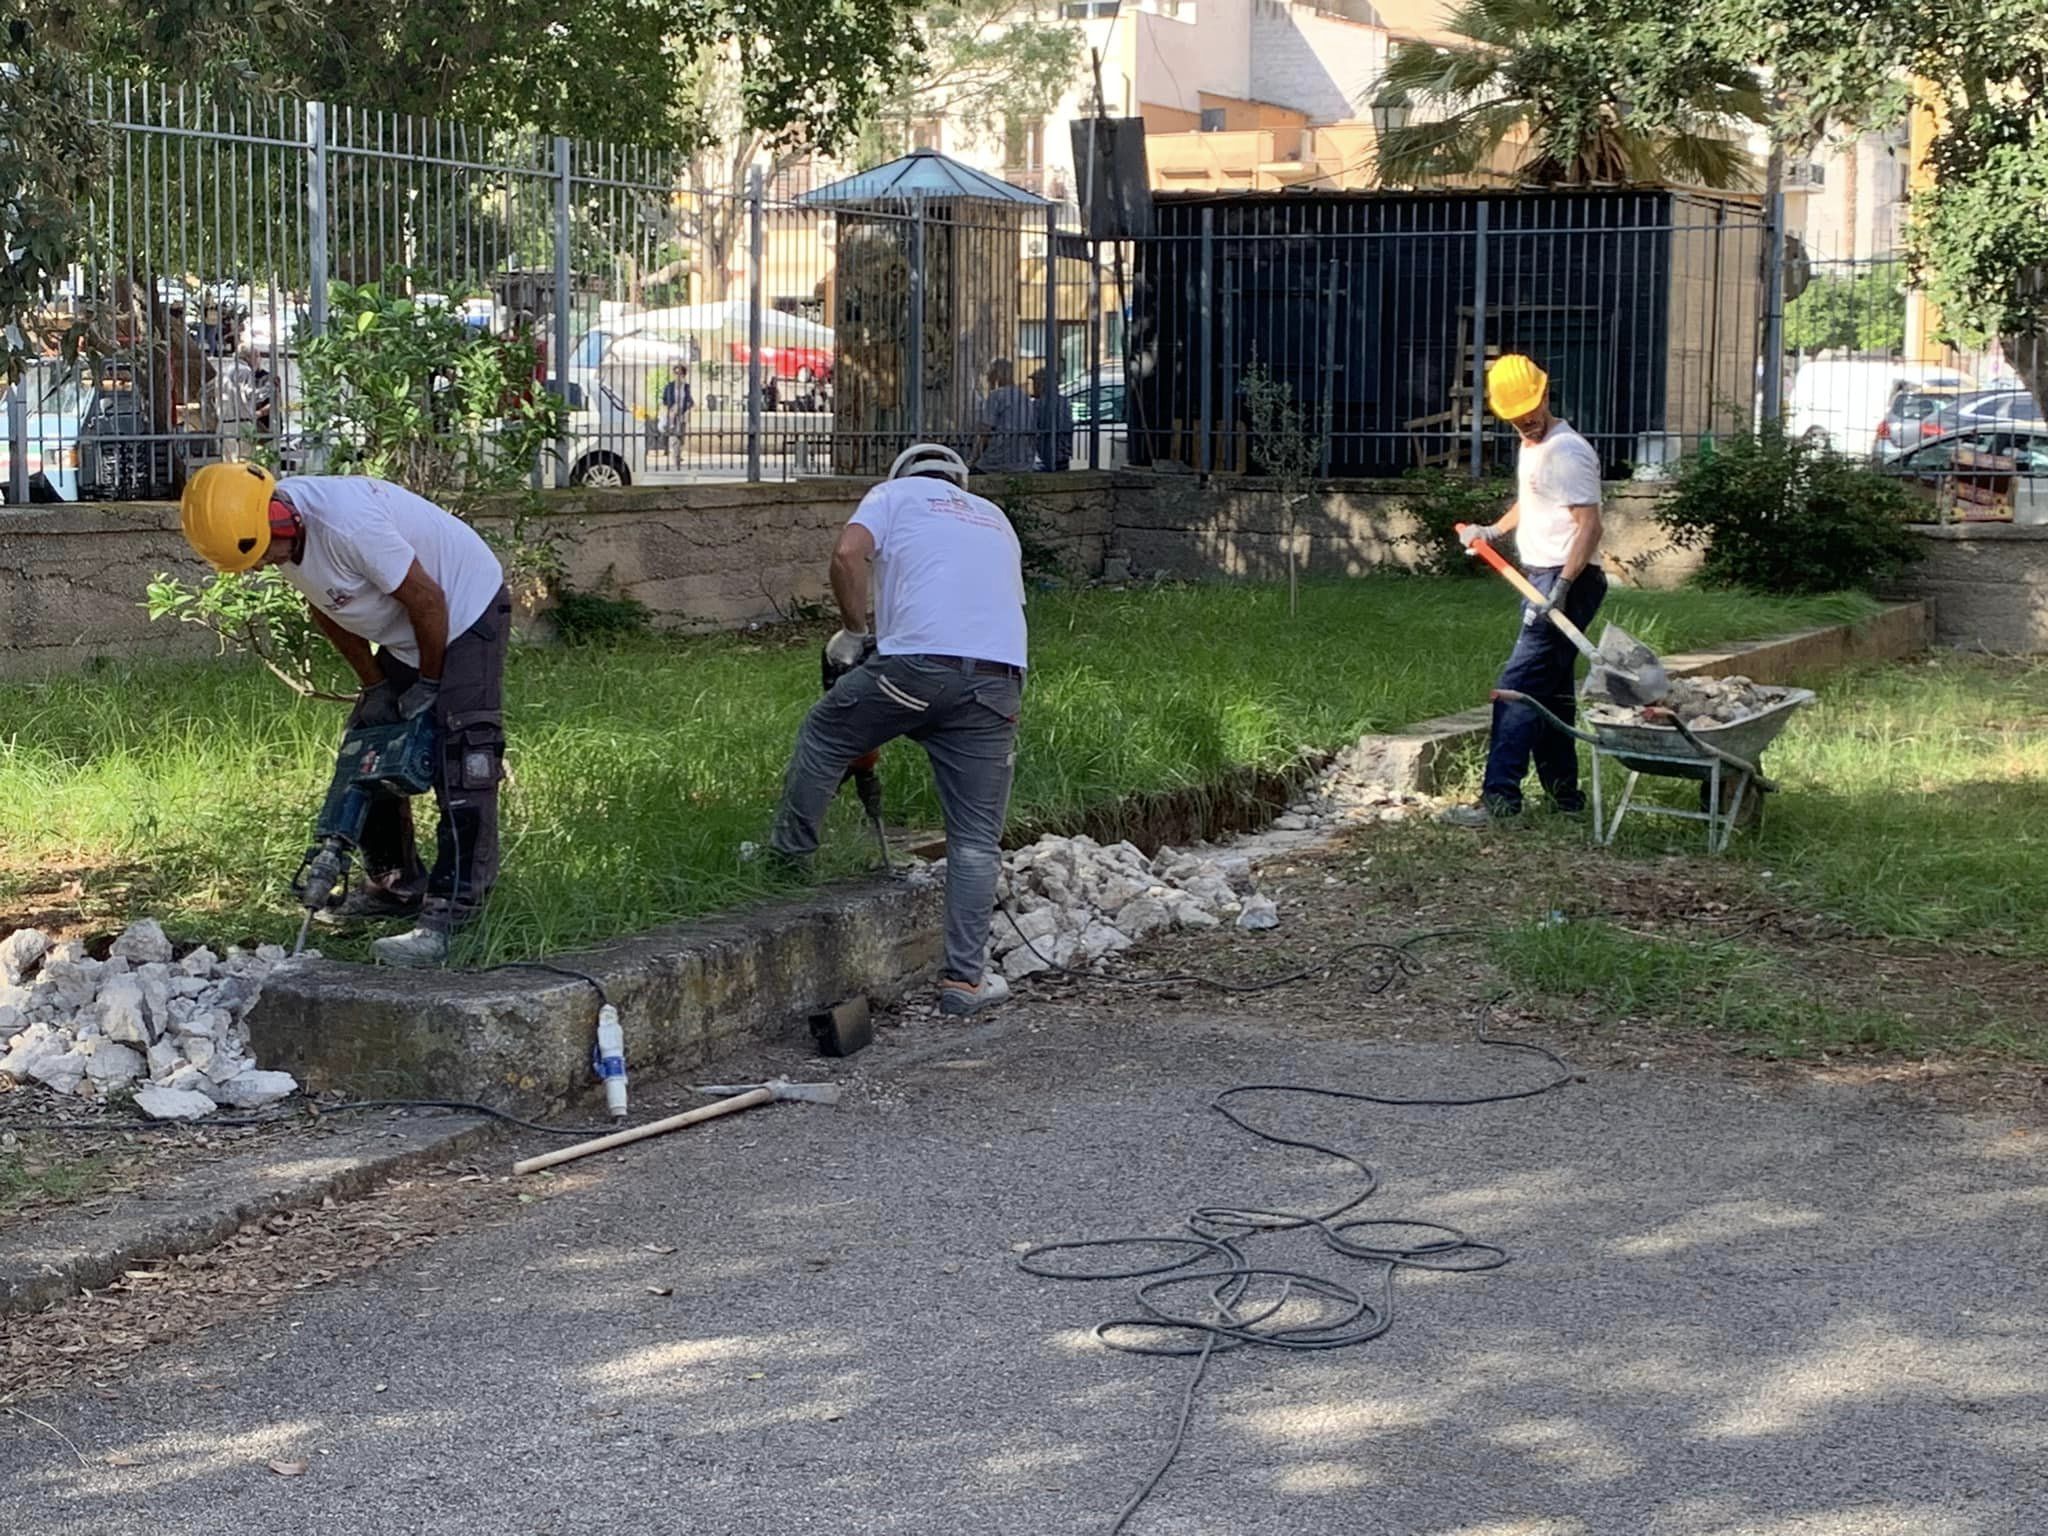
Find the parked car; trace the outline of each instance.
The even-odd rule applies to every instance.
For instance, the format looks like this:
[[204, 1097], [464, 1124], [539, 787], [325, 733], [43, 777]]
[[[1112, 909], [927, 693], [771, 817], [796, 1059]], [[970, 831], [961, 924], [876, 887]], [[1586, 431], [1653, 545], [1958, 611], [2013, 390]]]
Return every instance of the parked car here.
[[1127, 461], [1127, 392], [1123, 374], [1105, 370], [1094, 383], [1085, 376], [1061, 390], [1072, 416], [1075, 431], [1073, 451], [1075, 467], [1088, 467], [1090, 430], [1100, 433], [1100, 467], [1104, 468], [1122, 467]]
[[2022, 431], [2048, 432], [2048, 420], [2031, 394], [2020, 388], [2003, 387], [1961, 394], [1944, 402], [1934, 416], [1923, 423], [1916, 444], [1957, 431], [2006, 427]]
[[1976, 500], [2009, 503], [2015, 522], [2025, 525], [2048, 523], [2048, 422], [2029, 430], [2006, 427], [1969, 429], [1937, 438], [1891, 460], [1884, 468], [1931, 502], [1942, 503], [1955, 499], [1956, 490], [1980, 492]]
[[1954, 369], [1895, 361], [1816, 360], [1805, 363], [1796, 374], [1786, 402], [1786, 421], [1792, 434], [1817, 437], [1845, 455], [1860, 458], [1872, 457], [1878, 447], [1878, 428], [1891, 412], [1896, 400], [1907, 391], [1956, 393], [1972, 388], [1973, 380]]
[[1877, 458], [1889, 459], [1920, 445], [1923, 441], [1956, 429], [1958, 405], [1969, 396], [1962, 392], [1943, 388], [1905, 388], [1896, 391], [1885, 415], [1878, 424], [1874, 449]]
[[0, 501], [16, 501], [15, 457], [17, 425], [27, 481], [25, 500], [35, 503], [77, 500], [80, 428], [91, 403], [91, 383], [80, 369], [53, 362], [30, 364], [17, 386], [21, 408], [18, 414], [10, 407], [0, 419]]

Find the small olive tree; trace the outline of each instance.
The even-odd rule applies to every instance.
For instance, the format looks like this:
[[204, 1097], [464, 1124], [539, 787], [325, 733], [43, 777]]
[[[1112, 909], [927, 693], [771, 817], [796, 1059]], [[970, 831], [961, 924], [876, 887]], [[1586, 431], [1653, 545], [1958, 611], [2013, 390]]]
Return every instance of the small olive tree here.
[[1330, 437], [1330, 411], [1327, 402], [1314, 409], [1314, 426], [1310, 425], [1310, 409], [1296, 399], [1292, 384], [1275, 379], [1267, 366], [1255, 359], [1243, 374], [1241, 388], [1250, 420], [1250, 452], [1256, 469], [1272, 479], [1280, 503], [1287, 554], [1290, 615], [1298, 614], [1298, 570], [1300, 562], [1299, 509], [1309, 496], [1314, 475], [1322, 463]]

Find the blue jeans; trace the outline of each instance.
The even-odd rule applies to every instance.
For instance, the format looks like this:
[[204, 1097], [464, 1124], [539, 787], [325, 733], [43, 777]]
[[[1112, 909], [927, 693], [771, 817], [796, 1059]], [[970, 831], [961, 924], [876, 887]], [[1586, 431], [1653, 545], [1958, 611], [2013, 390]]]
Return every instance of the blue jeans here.
[[[1578, 786], [1576, 741], [1554, 729], [1529, 705], [1495, 702], [1482, 799], [1498, 811], [1520, 811], [1522, 804], [1522, 784], [1533, 757], [1540, 783], [1551, 799], [1564, 809], [1575, 810], [1583, 803]], [[1575, 720], [1574, 675], [1578, 652], [1556, 626], [1526, 601], [1522, 604], [1519, 636], [1496, 686], [1530, 695], [1567, 724]], [[1589, 565], [1573, 582], [1563, 605], [1565, 615], [1583, 631], [1590, 626], [1606, 595], [1607, 582], [1598, 565]], [[1527, 570], [1530, 581], [1547, 596], [1560, 575], [1558, 567]]]
[[984, 974], [989, 933], [1001, 865], [1000, 844], [1014, 768], [1022, 685], [1021, 673], [961, 659], [916, 655], [874, 656], [839, 679], [809, 713], [798, 735], [770, 839], [775, 850], [795, 860], [806, 860], [818, 849], [821, 820], [852, 763], [890, 740], [905, 736], [923, 746], [930, 760], [947, 833], [945, 976], [978, 985]]

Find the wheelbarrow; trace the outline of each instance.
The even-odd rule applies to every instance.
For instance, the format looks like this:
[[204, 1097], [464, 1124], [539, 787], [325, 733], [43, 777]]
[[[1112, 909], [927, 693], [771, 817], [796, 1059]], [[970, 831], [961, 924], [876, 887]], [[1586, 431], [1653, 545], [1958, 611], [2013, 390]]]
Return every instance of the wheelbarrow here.
[[[1722, 853], [1736, 828], [1754, 825], [1762, 816], [1762, 796], [1780, 787], [1760, 771], [1760, 754], [1781, 733], [1794, 711], [1814, 701], [1812, 690], [1785, 687], [1773, 703], [1747, 716], [1712, 728], [1693, 729], [1668, 710], [1645, 710], [1643, 723], [1590, 720], [1590, 732], [1567, 723], [1535, 698], [1514, 690], [1494, 690], [1492, 699], [1530, 705], [1553, 727], [1592, 748], [1591, 799], [1593, 841], [1600, 846], [1611, 845], [1627, 813], [1705, 822], [1709, 854]], [[1690, 780], [1700, 784], [1700, 810], [1636, 801], [1638, 781], [1645, 776]], [[1610, 821], [1606, 819], [1602, 796], [1602, 759], [1612, 759], [1628, 771], [1623, 793]]]

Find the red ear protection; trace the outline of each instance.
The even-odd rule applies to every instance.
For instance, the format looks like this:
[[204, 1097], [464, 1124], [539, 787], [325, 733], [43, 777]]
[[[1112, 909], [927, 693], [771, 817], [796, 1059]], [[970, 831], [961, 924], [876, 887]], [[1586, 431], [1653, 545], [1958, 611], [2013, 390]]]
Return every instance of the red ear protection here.
[[268, 518], [271, 535], [274, 540], [289, 541], [298, 537], [301, 526], [299, 515], [285, 501], [272, 497], [268, 507]]

